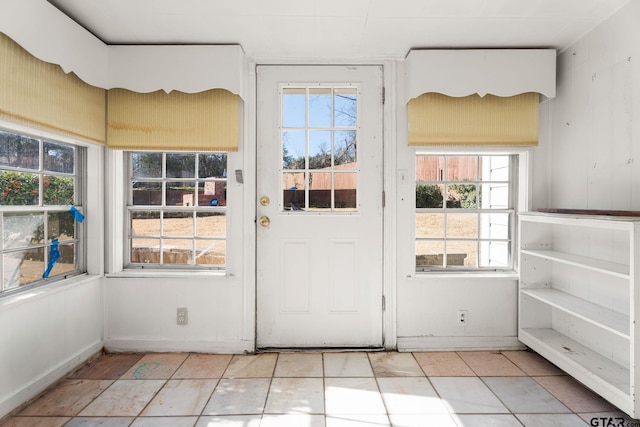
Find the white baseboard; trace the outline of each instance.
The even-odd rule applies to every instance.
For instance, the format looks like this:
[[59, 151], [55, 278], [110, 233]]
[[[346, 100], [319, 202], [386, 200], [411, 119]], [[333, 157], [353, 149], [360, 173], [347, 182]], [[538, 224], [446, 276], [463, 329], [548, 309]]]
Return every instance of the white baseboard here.
[[50, 370], [46, 373], [32, 382], [26, 385], [7, 398], [0, 401], [0, 419], [13, 411], [20, 406], [36, 397], [45, 390], [64, 376], [102, 350], [103, 346], [103, 342], [99, 341], [87, 347], [75, 355], [69, 358]]
[[182, 352], [230, 354], [234, 354], [251, 353], [255, 351], [255, 341], [230, 340], [210, 341], [189, 341], [129, 339], [116, 339], [114, 340], [106, 340], [104, 344], [105, 351], [114, 353], [123, 352]]
[[397, 342], [398, 351], [404, 352], [437, 351], [463, 351], [486, 350], [513, 350], [527, 348], [515, 337], [398, 337]]

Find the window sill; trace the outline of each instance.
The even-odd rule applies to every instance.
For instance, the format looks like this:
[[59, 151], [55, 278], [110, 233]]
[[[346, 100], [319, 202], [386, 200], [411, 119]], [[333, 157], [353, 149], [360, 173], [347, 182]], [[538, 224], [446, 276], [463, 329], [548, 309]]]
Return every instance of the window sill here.
[[104, 276], [107, 278], [199, 278], [197, 277], [206, 278], [215, 277], [222, 278], [234, 275], [225, 270], [173, 270], [151, 269], [133, 269], [129, 270], [124, 270], [120, 272], [107, 274]]
[[26, 303], [37, 298], [47, 296], [73, 288], [98, 280], [104, 276], [96, 275], [83, 274], [71, 278], [65, 279], [52, 283], [44, 283], [40, 285], [11, 293], [7, 295], [0, 296], [0, 308]]
[[419, 280], [435, 278], [442, 279], [440, 278], [455, 279], [475, 279], [473, 278], [482, 279], [490, 278], [507, 279], [512, 279], [517, 280], [519, 276], [518, 272], [514, 271], [495, 272], [493, 271], [453, 271], [449, 272], [445, 271], [427, 271], [423, 272], [416, 272], [412, 275], [408, 275], [406, 279], [413, 280]]

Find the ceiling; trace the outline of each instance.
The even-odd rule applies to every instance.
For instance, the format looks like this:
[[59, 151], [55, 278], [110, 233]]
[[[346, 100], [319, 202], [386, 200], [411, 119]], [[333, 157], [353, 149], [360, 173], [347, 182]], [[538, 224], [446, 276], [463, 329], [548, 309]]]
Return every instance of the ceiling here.
[[225, 0], [47, 0], [107, 44], [240, 44], [248, 56], [257, 60], [339, 60], [403, 58], [411, 48], [554, 48], [561, 50], [580, 38], [631, 0]]

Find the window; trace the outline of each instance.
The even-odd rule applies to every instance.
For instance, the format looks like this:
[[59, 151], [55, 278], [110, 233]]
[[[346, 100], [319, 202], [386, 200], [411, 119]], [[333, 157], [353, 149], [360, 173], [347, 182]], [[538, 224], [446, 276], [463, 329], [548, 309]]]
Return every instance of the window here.
[[416, 192], [415, 237], [416, 267], [417, 271], [442, 270], [482, 269], [491, 270], [513, 268], [513, 242], [515, 215], [517, 155], [432, 155], [419, 153], [416, 157]]
[[85, 153], [82, 147], [0, 130], [0, 222], [2, 229], [2, 262], [0, 266], [2, 281], [1, 292], [9, 292], [29, 285], [42, 283], [53, 278], [62, 278], [81, 273], [84, 267], [82, 236], [83, 232], [81, 224], [76, 218], [82, 218], [82, 187], [81, 171]]
[[224, 268], [226, 261], [227, 155], [219, 153], [192, 153], [128, 152], [129, 185], [127, 209], [128, 213], [128, 266], [134, 268], [139, 267]]
[[282, 206], [285, 211], [342, 212], [353, 212], [357, 210], [357, 185], [358, 173], [357, 154], [358, 126], [357, 111], [358, 91], [356, 87], [323, 86], [303, 87], [287, 87], [281, 89], [282, 125]]

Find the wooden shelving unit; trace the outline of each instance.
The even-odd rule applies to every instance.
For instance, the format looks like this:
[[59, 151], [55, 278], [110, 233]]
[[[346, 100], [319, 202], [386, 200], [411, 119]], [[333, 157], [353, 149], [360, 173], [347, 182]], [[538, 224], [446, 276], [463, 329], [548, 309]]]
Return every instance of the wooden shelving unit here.
[[635, 318], [640, 301], [636, 293], [636, 270], [640, 265], [640, 217], [545, 213], [532, 212], [519, 214], [519, 262], [520, 278], [519, 301], [519, 339], [525, 344], [634, 418], [640, 416], [640, 401], [635, 398], [635, 389], [640, 380], [638, 366], [640, 351], [635, 325]]

